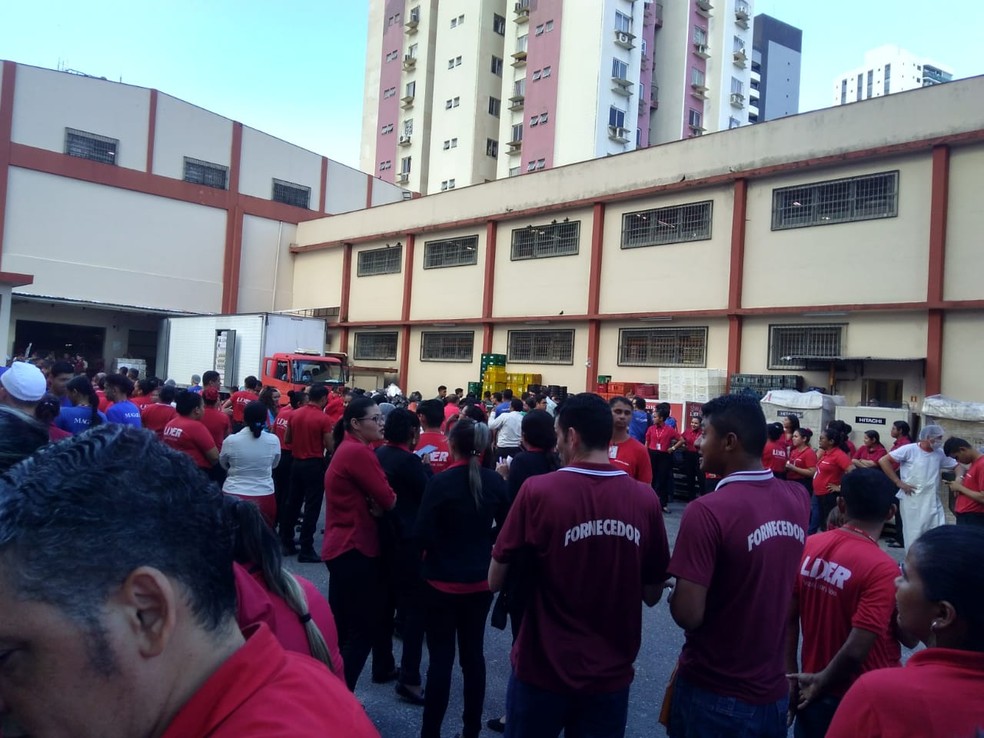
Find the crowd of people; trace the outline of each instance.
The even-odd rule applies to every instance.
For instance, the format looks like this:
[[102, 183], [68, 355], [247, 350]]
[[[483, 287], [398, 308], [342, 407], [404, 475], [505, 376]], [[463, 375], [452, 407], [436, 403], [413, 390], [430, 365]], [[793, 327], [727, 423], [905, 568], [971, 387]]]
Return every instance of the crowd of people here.
[[[665, 403], [649, 410], [643, 398], [497, 393], [481, 398], [441, 387], [433, 400], [315, 385], [283, 397], [251, 377], [224, 399], [217, 371], [205, 371], [187, 386], [122, 373], [87, 375], [71, 364], [13, 362], [0, 376], [0, 604], [0, 713], [3, 736], [378, 736], [354, 693], [368, 663], [373, 683], [393, 683], [398, 698], [422, 708], [419, 725], [406, 733], [441, 738], [457, 658], [464, 692], [459, 735], [474, 738], [485, 728], [517, 738], [622, 736], [642, 637], [642, 611], [664, 598], [686, 640], [665, 693], [660, 718], [672, 738], [715, 736], [818, 736], [976, 736], [984, 727], [984, 708], [972, 695], [984, 685], [984, 575], [976, 560], [984, 549], [984, 458], [972, 444], [927, 424], [912, 442], [908, 425], [897, 422], [890, 451], [872, 431], [853, 449], [848, 426], [836, 420], [815, 434], [792, 417], [768, 425], [755, 397], [727, 394], [703, 405], [701, 416], [674, 420]], [[511, 629], [513, 644], [505, 715], [486, 716], [485, 628]], [[328, 593], [283, 567], [287, 556], [328, 567]], [[678, 488], [688, 499], [671, 554], [664, 518]], [[878, 543], [892, 523], [906, 552], [902, 568]], [[947, 473], [958, 525], [946, 525], [938, 489]], [[925, 644], [902, 668], [902, 648]], [[313, 546], [324, 509], [322, 550]]]

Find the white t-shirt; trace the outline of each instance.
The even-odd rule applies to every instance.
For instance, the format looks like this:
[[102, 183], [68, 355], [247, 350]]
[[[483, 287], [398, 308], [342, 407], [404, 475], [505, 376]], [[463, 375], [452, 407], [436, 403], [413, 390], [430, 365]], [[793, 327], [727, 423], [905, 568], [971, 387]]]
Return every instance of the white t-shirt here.
[[490, 427], [493, 431], [498, 430], [496, 445], [503, 448], [514, 448], [520, 446], [522, 435], [521, 427], [524, 413], [520, 411], [511, 411], [498, 416], [490, 422]]
[[900, 464], [900, 479], [915, 488], [914, 494], [919, 494], [927, 491], [935, 493], [938, 489], [941, 470], [955, 468], [957, 464], [955, 460], [948, 457], [939, 449], [927, 452], [920, 448], [917, 443], [911, 443], [889, 452], [889, 456]]
[[226, 438], [222, 446], [219, 459], [221, 466], [229, 472], [223, 486], [223, 492], [243, 496], [262, 496], [275, 493], [271, 470], [278, 465], [281, 455], [279, 439], [272, 433], [262, 432], [258, 438], [254, 438], [251, 431], [245, 427], [241, 431]]

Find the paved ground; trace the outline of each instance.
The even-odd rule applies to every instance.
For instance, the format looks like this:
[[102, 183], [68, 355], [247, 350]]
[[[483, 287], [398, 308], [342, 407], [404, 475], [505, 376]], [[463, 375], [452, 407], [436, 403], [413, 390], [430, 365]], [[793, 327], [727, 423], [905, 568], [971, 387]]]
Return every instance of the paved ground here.
[[[665, 599], [652, 609], [644, 608], [642, 647], [636, 663], [636, 675], [631, 691], [626, 738], [653, 738], [667, 735], [657, 719], [665, 687], [683, 643], [683, 633], [672, 620]], [[355, 693], [384, 738], [412, 738], [419, 734], [422, 708], [411, 706], [399, 700], [393, 692], [393, 685], [378, 685], [370, 683], [368, 663]], [[506, 685], [510, 671], [508, 654], [511, 644], [509, 631], [501, 631], [488, 627], [485, 644], [488, 683], [485, 704], [485, 719], [504, 714]], [[444, 735], [453, 736], [459, 731], [462, 706], [460, 671], [456, 669], [452, 685], [451, 700], [445, 722]], [[294, 560], [287, 560], [291, 569], [315, 582], [323, 592], [327, 593], [328, 572], [323, 564], [299, 564]], [[675, 501], [671, 506], [671, 513], [665, 517], [671, 549], [675, 541], [685, 503]], [[901, 559], [900, 549], [887, 549], [894, 558]], [[398, 662], [400, 642], [396, 639], [394, 646]], [[585, 586], [584, 597], [591, 597], [590, 586]], [[483, 736], [497, 735], [485, 728]], [[422, 670], [426, 674], [426, 648]], [[316, 549], [320, 551], [320, 535], [316, 541]]]

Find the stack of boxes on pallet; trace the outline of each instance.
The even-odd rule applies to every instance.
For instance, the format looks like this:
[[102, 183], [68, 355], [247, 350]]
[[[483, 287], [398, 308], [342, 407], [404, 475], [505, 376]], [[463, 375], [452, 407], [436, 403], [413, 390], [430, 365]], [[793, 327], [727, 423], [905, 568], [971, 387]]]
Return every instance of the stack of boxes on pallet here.
[[[479, 383], [469, 383], [469, 392], [476, 384], [480, 390], [480, 394], [499, 392], [509, 388], [517, 397], [528, 391], [539, 392], [542, 385], [542, 374], [507, 372], [505, 354], [481, 354], [481, 379]], [[566, 388], [558, 388], [558, 395], [562, 389], [566, 395]]]
[[690, 401], [703, 403], [726, 392], [727, 374], [726, 370], [718, 369], [664, 368], [660, 370], [660, 400], [674, 402], [683, 402]]
[[659, 393], [659, 385], [652, 383], [612, 382], [610, 375], [599, 375], [595, 392], [605, 399], [610, 400], [615, 397], [624, 396], [631, 394], [655, 401]]

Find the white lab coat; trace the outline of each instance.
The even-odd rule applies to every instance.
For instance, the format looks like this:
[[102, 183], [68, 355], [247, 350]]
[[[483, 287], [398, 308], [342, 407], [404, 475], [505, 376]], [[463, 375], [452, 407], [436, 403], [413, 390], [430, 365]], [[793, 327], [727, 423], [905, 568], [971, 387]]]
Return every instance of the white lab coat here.
[[903, 526], [904, 545], [906, 549], [927, 530], [945, 524], [945, 514], [940, 498], [941, 470], [955, 468], [956, 461], [945, 456], [942, 450], [925, 451], [916, 443], [911, 443], [889, 452], [890, 457], [900, 464], [899, 474], [902, 481], [914, 487], [915, 491], [907, 496], [901, 489], [897, 494]]

